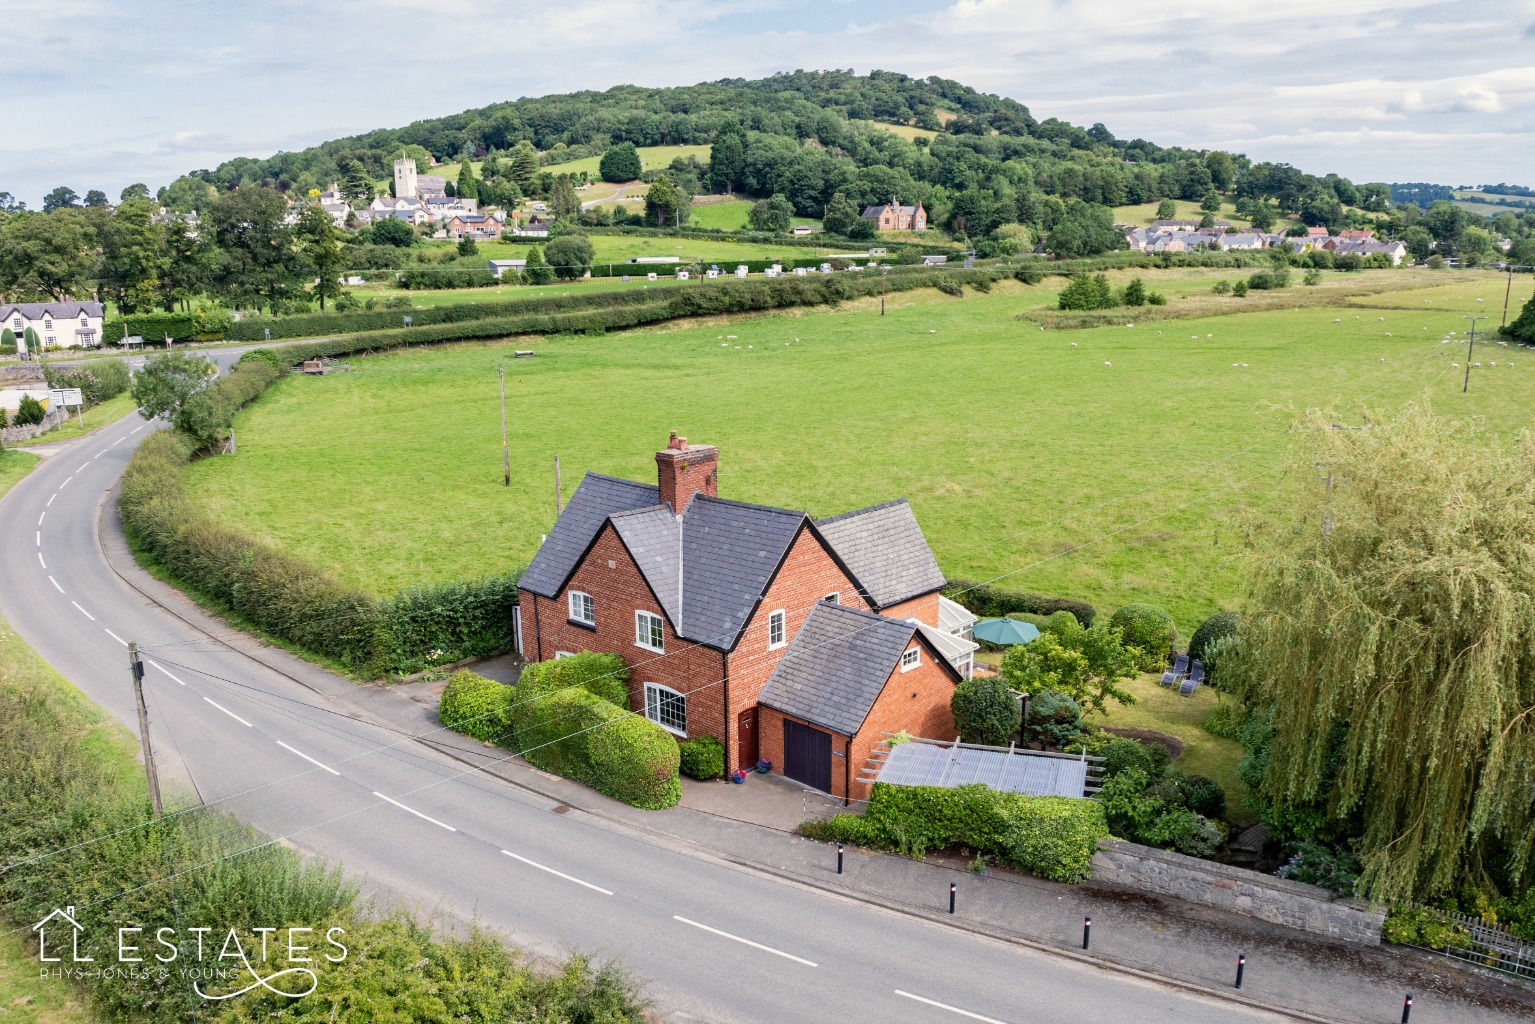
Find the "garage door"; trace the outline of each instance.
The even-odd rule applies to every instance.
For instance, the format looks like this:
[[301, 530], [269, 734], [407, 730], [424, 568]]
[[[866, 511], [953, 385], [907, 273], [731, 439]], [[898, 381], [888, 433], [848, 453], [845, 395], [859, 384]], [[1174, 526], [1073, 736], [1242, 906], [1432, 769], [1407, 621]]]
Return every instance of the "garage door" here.
[[784, 721], [785, 762], [784, 771], [787, 777], [826, 792], [831, 793], [831, 734], [790, 721]]

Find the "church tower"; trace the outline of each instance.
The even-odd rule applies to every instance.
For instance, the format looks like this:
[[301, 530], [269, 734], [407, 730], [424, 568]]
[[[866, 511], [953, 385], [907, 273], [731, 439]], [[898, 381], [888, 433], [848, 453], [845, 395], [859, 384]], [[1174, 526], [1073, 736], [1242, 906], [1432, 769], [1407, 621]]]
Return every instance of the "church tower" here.
[[417, 164], [414, 158], [405, 157], [394, 161], [393, 168], [395, 192], [395, 198], [418, 198]]

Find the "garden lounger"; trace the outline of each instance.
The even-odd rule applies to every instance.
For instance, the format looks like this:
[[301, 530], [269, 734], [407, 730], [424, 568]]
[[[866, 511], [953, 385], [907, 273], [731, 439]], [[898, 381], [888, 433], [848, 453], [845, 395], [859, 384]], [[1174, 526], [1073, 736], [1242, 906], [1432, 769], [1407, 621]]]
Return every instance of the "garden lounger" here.
[[1204, 667], [1201, 661], [1195, 660], [1192, 665], [1192, 669], [1188, 677], [1197, 685], [1205, 681], [1206, 675]]
[[1181, 696], [1190, 697], [1198, 686], [1200, 681], [1192, 677], [1184, 679], [1179, 687], [1179, 693]]
[[1164, 671], [1158, 685], [1176, 687], [1188, 670], [1188, 658], [1186, 654], [1180, 653], [1176, 657], [1172, 668]]

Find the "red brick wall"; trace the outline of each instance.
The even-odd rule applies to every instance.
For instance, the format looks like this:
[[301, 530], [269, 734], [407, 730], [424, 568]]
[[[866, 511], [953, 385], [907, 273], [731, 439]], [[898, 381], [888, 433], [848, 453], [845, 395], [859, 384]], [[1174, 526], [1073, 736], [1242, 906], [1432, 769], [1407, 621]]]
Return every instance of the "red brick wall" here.
[[912, 617], [931, 626], [937, 626], [939, 609], [938, 592], [911, 599], [881, 610], [880, 614], [890, 618], [901, 619]]
[[[773, 610], [783, 609], [786, 614], [786, 640], [792, 641], [813, 606], [829, 593], [839, 592], [841, 604], [865, 611], [870, 610], [858, 593], [854, 583], [808, 530], [803, 530], [792, 546], [778, 574], [773, 580], [736, 647], [729, 656], [731, 722], [743, 710], [756, 704], [761, 692], [787, 647], [768, 650], [768, 616]], [[727, 767], [746, 767], [735, 764], [737, 751], [732, 749], [727, 752]]]
[[[605, 525], [587, 556], [564, 589], [552, 600], [522, 591], [526, 657], [536, 660], [551, 660], [557, 651], [576, 653], [585, 650], [617, 653], [631, 666], [631, 710], [644, 711], [644, 682], [660, 683], [688, 696], [688, 736], [713, 735], [724, 741], [723, 698], [724, 655], [719, 651], [677, 639], [668, 622], [664, 628], [664, 656], [635, 645], [635, 611], [644, 610], [665, 617], [638, 569], [610, 523]], [[593, 595], [595, 630], [569, 623], [567, 594], [572, 589]], [[536, 604], [537, 622], [529, 609]]]
[[674, 512], [683, 512], [692, 496], [699, 492], [711, 497], [717, 497], [717, 473], [718, 449], [711, 445], [700, 445], [685, 449], [667, 449], [656, 453], [660, 499], [670, 505]]
[[857, 763], [851, 766], [854, 770], [851, 775], [847, 773], [848, 738], [824, 727], [770, 708], [762, 707], [759, 712], [760, 756], [771, 761], [773, 774], [782, 776], [784, 772], [784, 720], [794, 721], [831, 734], [832, 760], [831, 780], [833, 797], [847, 799], [846, 781], [852, 778], [857, 789], [856, 776]]
[[852, 743], [851, 756], [852, 800], [867, 799], [870, 786], [857, 781], [873, 748], [884, 739], [884, 734], [905, 731], [914, 736], [943, 740], [954, 740], [956, 731], [950, 706], [955, 682], [947, 667], [928, 645], [922, 644], [921, 665], [903, 674], [898, 664]]

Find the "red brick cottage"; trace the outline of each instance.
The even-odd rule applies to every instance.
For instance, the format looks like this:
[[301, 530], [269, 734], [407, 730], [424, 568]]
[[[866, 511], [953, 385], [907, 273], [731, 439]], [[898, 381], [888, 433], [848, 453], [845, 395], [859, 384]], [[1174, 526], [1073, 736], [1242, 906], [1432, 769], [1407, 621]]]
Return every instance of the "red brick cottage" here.
[[543, 660], [586, 650], [616, 652], [631, 665], [631, 707], [681, 738], [713, 734], [725, 744], [728, 768], [746, 767], [765, 757], [782, 774], [846, 799], [866, 796], [856, 772], [884, 732], [906, 731], [936, 739], [955, 735], [949, 704], [954, 686], [968, 673], [975, 644], [955, 634], [967, 614], [939, 594], [945, 580], [908, 504], [902, 499], [815, 522], [803, 512], [721, 499], [717, 495], [717, 447], [692, 444], [674, 434], [667, 448], [657, 453], [658, 485], [649, 485], [588, 472], [519, 582], [519, 648], [528, 659]]

